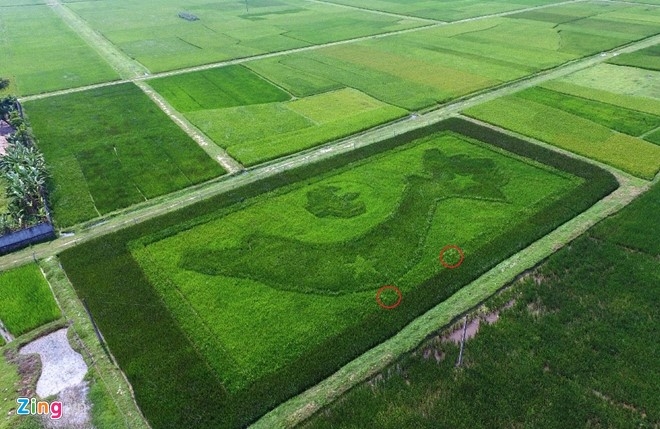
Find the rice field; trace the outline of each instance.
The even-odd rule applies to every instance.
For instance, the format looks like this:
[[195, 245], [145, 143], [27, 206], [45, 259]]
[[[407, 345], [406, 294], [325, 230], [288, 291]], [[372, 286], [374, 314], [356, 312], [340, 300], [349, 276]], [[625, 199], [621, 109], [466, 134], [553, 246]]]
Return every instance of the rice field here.
[[21, 6], [12, 1], [0, 3], [0, 46], [2, 46], [2, 59], [0, 63], [0, 77], [10, 78], [11, 87], [0, 91], [0, 95], [7, 94], [26, 95], [68, 88], [117, 79], [118, 75], [96, 52], [81, 39], [45, 5], [27, 5], [34, 3], [26, 2]]
[[60, 317], [61, 313], [47, 282], [36, 264], [30, 264], [0, 273], [0, 319], [11, 334], [15, 336], [19, 336]]
[[[242, 189], [62, 253], [61, 261], [79, 294], [87, 300], [111, 348], [129, 377], [145, 414], [155, 427], [184, 427], [194, 414], [196, 427], [242, 427], [274, 405], [313, 384], [385, 338], [504, 257], [598, 200], [616, 185], [611, 176], [586, 164], [455, 119], [446, 125], [402, 135], [342, 159], [331, 159]], [[447, 270], [438, 262], [438, 252], [446, 243], [459, 243], [466, 256], [460, 270]], [[394, 312], [381, 309], [375, 299], [377, 288], [394, 283], [403, 293], [403, 302]], [[195, 408], [199, 394], [210, 396], [213, 407]], [[535, 161], [502, 150], [505, 146], [532, 157]], [[389, 306], [396, 297], [384, 295], [383, 302]], [[136, 311], [123, 301], [148, 311]], [[121, 280], [113, 274], [121, 266]], [[457, 134], [455, 128], [475, 137]], [[184, 364], [187, 371], [174, 370]]]
[[[148, 97], [133, 84], [123, 84], [28, 102], [24, 106], [52, 175], [53, 189], [51, 199], [53, 214], [58, 227], [67, 227], [136, 203], [219, 176], [225, 171], [214, 161], [155, 105]], [[54, 115], [53, 112], [66, 112], [66, 115]]]
[[[569, 98], [560, 96], [544, 90], [532, 89], [473, 107], [465, 111], [467, 115], [529, 136], [605, 163], [642, 178], [651, 179], [660, 171], [660, 147], [639, 138], [612, 130], [617, 127], [638, 134], [652, 130], [658, 125], [659, 117], [638, 113], [615, 106], [584, 99]], [[636, 128], [633, 122], [620, 125], [618, 114], [632, 117], [644, 124]], [[559, 100], [566, 99], [566, 105]]]
[[[164, 1], [147, 0], [138, 2], [127, 0], [111, 0], [102, 2], [67, 2], [67, 6], [82, 17], [95, 29], [121, 49], [124, 53], [140, 62], [153, 72], [175, 69], [329, 42], [425, 25], [424, 21], [393, 17], [317, 3], [292, 0], [238, 2], [225, 0], [210, 3], [204, 0]], [[199, 19], [191, 22], [179, 17], [180, 12], [188, 12]]]

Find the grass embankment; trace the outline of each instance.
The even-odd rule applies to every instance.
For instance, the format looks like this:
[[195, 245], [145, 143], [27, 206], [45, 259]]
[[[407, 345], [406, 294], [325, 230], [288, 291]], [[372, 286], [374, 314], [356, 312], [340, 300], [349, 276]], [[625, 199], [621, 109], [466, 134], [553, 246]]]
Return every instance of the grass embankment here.
[[[500, 261], [582, 211], [616, 187], [614, 177], [591, 165], [460, 120], [450, 120], [434, 127], [418, 130], [317, 164], [306, 166], [119, 232], [69, 250], [61, 255], [62, 262], [79, 294], [88, 301], [107, 340], [134, 387], [138, 402], [154, 427], [180, 427], [193, 424], [197, 427], [242, 427], [282, 401], [321, 380], [346, 363], [398, 331], [409, 322]], [[454, 234], [464, 234], [469, 256], [459, 270], [426, 271], [425, 259], [438, 265], [433, 239], [420, 244], [421, 263], [411, 269], [408, 280], [402, 280], [406, 295], [398, 311], [379, 311], [372, 292], [356, 292], [357, 300], [345, 300], [350, 294], [335, 296], [317, 293], [297, 294], [295, 302], [287, 299], [293, 292], [268, 287], [239, 273], [224, 273], [238, 277], [214, 276], [173, 266], [161, 271], [132, 256], [142, 246], [156, 258], [166, 258], [177, 253], [176, 232], [204, 237], [205, 246], [228, 249], [239, 246], [247, 233], [256, 232], [261, 221], [275, 244], [279, 236], [327, 247], [333, 240], [301, 230], [282, 228], [295, 217], [285, 215], [279, 227], [268, 220], [283, 207], [311, 217], [322, 216], [314, 222], [325, 223], [328, 234], [344, 234], [348, 244], [356, 239], [357, 230], [346, 225], [360, 223], [363, 233], [385, 220], [405, 188], [402, 174], [429, 180], [435, 176], [426, 171], [421, 153], [402, 164], [411, 172], [390, 171], [387, 160], [416, 152], [404, 145], [448, 129], [497, 147], [439, 141], [437, 149], [449, 156], [492, 159], [480, 162], [486, 169], [472, 174], [457, 172], [436, 179], [463, 192], [486, 192], [489, 181], [512, 202], [543, 189], [542, 182], [527, 182], [528, 192], [518, 187], [519, 180], [507, 174], [504, 164], [532, 180], [524, 170], [547, 179], [554, 174], [538, 164], [526, 164], [497, 148], [503, 148], [586, 179], [567, 193], [546, 200], [531, 212], [522, 213], [503, 235], [480, 238], [478, 233], [489, 229], [485, 224], [478, 230], [457, 229]], [[314, 347], [295, 345], [297, 355], [289, 356], [281, 344], [265, 354], [255, 348], [253, 353], [241, 352], [241, 344], [231, 339], [267, 330], [283, 333], [302, 325], [303, 313], [312, 320], [322, 319], [333, 311], [337, 320], [352, 319], [359, 312], [365, 317], [345, 330], [340, 326], [322, 325], [338, 331], [328, 334]], [[377, 192], [394, 192], [377, 199], [375, 191], [347, 176], [338, 184], [330, 183], [341, 177], [341, 168], [351, 161], [363, 162], [366, 169], [371, 163], [363, 158], [381, 152], [373, 161], [378, 178], [394, 174], [389, 182], [400, 180], [398, 186], [387, 185]], [[222, 344], [203, 322], [219, 308], [240, 317], [244, 324], [211, 325], [212, 329], [227, 329], [227, 342]], [[437, 211], [426, 235], [444, 239], [439, 218], [453, 225], [473, 225], [451, 217], [455, 210]], [[190, 307], [174, 304], [174, 284], [202, 311], [201, 318], [181, 318]], [[240, 227], [239, 211], [234, 222], [222, 222], [240, 209], [254, 221], [234, 239], [224, 232]], [[369, 264], [379, 267], [377, 257], [352, 261], [355, 272], [369, 273]], [[332, 204], [318, 208], [319, 199], [306, 193], [315, 190], [333, 193]], [[491, 193], [484, 200], [471, 203], [500, 210], [499, 196]], [[281, 360], [273, 373], [259, 366], [260, 356]], [[506, 184], [486, 179], [491, 166], [504, 175]], [[249, 240], [260, 258], [269, 258], [257, 240]], [[311, 178], [316, 177], [342, 189], [337, 193]], [[289, 184], [268, 196], [237, 202]], [[292, 262], [273, 258], [269, 270]], [[337, 211], [354, 217], [322, 218]], [[191, 404], [216, 404], [191, 412]], [[317, 184], [306, 189], [300, 184], [312, 180]], [[234, 371], [238, 375], [231, 384], [226, 377]], [[365, 202], [366, 213], [361, 214], [360, 201]], [[459, 205], [460, 197], [446, 202]], [[333, 262], [336, 251], [327, 253]], [[470, 216], [468, 209], [457, 212]], [[382, 151], [400, 147], [389, 154]], [[555, 177], [571, 177], [557, 172]], [[187, 247], [202, 243], [194, 240]], [[309, 337], [309, 330], [298, 333]], [[187, 405], [175, 408], [174, 402]]]
[[[464, 368], [455, 369], [458, 347], [432, 340], [414, 354], [407, 356], [372, 382], [359, 386], [305, 424], [303, 428], [404, 427], [436, 428], [440, 425], [458, 428], [505, 427], [521, 425], [555, 427], [599, 425], [605, 427], [654, 427], [660, 420], [660, 396], [656, 380], [660, 375], [656, 359], [655, 321], [658, 317], [658, 296], [660, 243], [650, 231], [660, 220], [660, 185], [653, 189], [613, 217], [597, 225], [588, 233], [557, 253], [502, 295], [488, 300], [485, 305], [495, 310], [511, 299], [516, 299], [513, 308], [504, 311], [496, 325], [482, 324], [479, 334], [466, 344]], [[434, 350], [444, 360], [436, 363]]]
[[53, 176], [52, 209], [56, 224], [60, 227], [66, 227], [133, 204], [219, 176], [224, 171], [133, 84], [123, 84], [77, 93], [26, 102], [25, 107], [41, 150]]

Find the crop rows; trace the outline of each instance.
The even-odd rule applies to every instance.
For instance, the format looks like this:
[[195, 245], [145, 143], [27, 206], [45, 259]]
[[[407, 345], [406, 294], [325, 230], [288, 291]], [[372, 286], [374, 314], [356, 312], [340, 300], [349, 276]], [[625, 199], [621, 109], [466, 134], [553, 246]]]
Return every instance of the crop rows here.
[[36, 264], [31, 264], [0, 273], [0, 319], [12, 335], [17, 336], [21, 335], [60, 317], [60, 312], [49, 286]]
[[[416, 131], [384, 141], [382, 145], [363, 148], [337, 158], [300, 168], [113, 234], [66, 251], [61, 256], [62, 263], [81, 297], [87, 300], [112, 350], [132, 383], [142, 409], [155, 427], [180, 427], [193, 424], [197, 427], [240, 427], [251, 421], [278, 403], [328, 375], [349, 360], [393, 334], [413, 318], [447, 297], [463, 285], [501, 260], [580, 212], [617, 186], [613, 177], [596, 168], [575, 160], [460, 120], [450, 120], [438, 126]], [[166, 245], [182, 228], [194, 234], [224, 217], [244, 208], [243, 213], [255, 213], [264, 197], [245, 199], [278, 188], [274, 195], [307, 195], [285, 192], [303, 185], [284, 186], [322, 175], [332, 169], [388, 149], [398, 148], [392, 154], [402, 154], [404, 144], [448, 129], [534, 159], [583, 178], [577, 186], [525, 215], [527, 222], [514, 223], [500, 236], [488, 236], [487, 243], [468, 246], [470, 257], [459, 270], [441, 270], [425, 281], [429, 274], [411, 275], [404, 302], [398, 311], [367, 311], [361, 321], [353, 319], [349, 330], [337, 325], [314, 343], [298, 350], [299, 354], [286, 356], [285, 349], [271, 349], [267, 361], [276, 363], [276, 370], [254, 366], [259, 372], [245, 372], [246, 355], [236, 353], [238, 344], [199, 340], [206, 334], [195, 321], [185, 322], [180, 318], [185, 310], [172, 305], [172, 297], [164, 293], [167, 281], [182, 285], [181, 291], [195, 301], [237, 308], [261, 303], [262, 307], [248, 312], [252, 315], [280, 313], [281, 323], [270, 328], [280, 331], [293, 322], [294, 303], [249, 295], [246, 301], [232, 300], [242, 291], [238, 286], [225, 287], [213, 298], [211, 283], [202, 288], [188, 288], [179, 281], [186, 278], [211, 279], [208, 275], [185, 269], [171, 275], [176, 266], [161, 272], [161, 280], [156, 279], [145, 257], [167, 258]], [[338, 193], [321, 186], [317, 191], [333, 193], [337, 199], [332, 206], [310, 208], [316, 213], [341, 212], [358, 220], [381, 209], [360, 214], [359, 200], [349, 195], [360, 192], [368, 210], [373, 205], [362, 187], [344, 188]], [[365, 311], [360, 302], [374, 306], [372, 293], [364, 292], [362, 297], [344, 307], [346, 312]], [[226, 373], [211, 370], [208, 364], [219, 366], [224, 362], [229, 373], [236, 367], [244, 382], [228, 382]], [[334, 300], [342, 305], [341, 297], [326, 296], [317, 298], [319, 312], [334, 311], [339, 307], [322, 304]], [[238, 246], [243, 239], [220, 233], [217, 246]], [[206, 407], [191, 411], [190, 406], [202, 403], [200, 395], [204, 395], [204, 404], [216, 404], [213, 409]], [[243, 274], [233, 271], [240, 281], [250, 281], [255, 293], [262, 290], [254, 280], [240, 280]], [[473, 189], [458, 174], [456, 185]], [[492, 194], [482, 205], [497, 204], [497, 196]], [[355, 269], [368, 268], [368, 264], [356, 260]], [[328, 239], [310, 237], [306, 241], [322, 243]], [[120, 269], [122, 273], [120, 282], [112, 273]], [[284, 298], [292, 292], [283, 291], [278, 294]], [[463, 231], [470, 237], [479, 231]], [[209, 355], [215, 353], [218, 359], [209, 361]], [[259, 244], [258, 238], [244, 243]], [[191, 332], [199, 341], [190, 342]], [[181, 407], [172, 407], [173, 403], [186, 404]], [[261, 361], [258, 355], [253, 355], [257, 364]], [[324, 314], [312, 313], [317, 319]], [[222, 228], [231, 228], [232, 221]]]

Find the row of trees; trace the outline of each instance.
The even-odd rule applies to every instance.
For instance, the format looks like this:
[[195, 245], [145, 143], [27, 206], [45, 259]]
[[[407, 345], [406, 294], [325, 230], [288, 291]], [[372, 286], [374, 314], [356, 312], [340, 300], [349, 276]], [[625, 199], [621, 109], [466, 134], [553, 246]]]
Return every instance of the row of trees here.
[[5, 150], [5, 155], [0, 158], [0, 176], [5, 180], [8, 209], [6, 213], [0, 214], [0, 232], [5, 233], [27, 227], [48, 220], [46, 201], [46, 182], [48, 177], [45, 163], [42, 155], [36, 148], [29, 128], [19, 111], [16, 97], [8, 96], [0, 99], [0, 118], [10, 124], [14, 131], [7, 137], [8, 145]]

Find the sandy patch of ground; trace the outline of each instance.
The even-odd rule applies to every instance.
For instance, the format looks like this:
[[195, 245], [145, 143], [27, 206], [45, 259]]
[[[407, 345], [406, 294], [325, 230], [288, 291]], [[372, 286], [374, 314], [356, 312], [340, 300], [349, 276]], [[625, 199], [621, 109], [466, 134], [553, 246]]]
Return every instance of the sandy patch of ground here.
[[63, 413], [61, 418], [56, 420], [52, 419], [48, 416], [42, 416], [42, 422], [45, 429], [91, 429], [94, 427], [91, 423], [91, 404], [89, 403], [88, 396], [89, 387], [87, 382], [82, 382], [70, 387], [68, 387], [58, 394], [57, 400], [61, 402]]
[[68, 328], [64, 328], [38, 339], [25, 346], [20, 350], [20, 354], [38, 353], [42, 362], [42, 372], [37, 383], [36, 392], [39, 397], [43, 398], [57, 394], [82, 382], [87, 370], [87, 366], [81, 355], [72, 349], [67, 338]]

